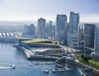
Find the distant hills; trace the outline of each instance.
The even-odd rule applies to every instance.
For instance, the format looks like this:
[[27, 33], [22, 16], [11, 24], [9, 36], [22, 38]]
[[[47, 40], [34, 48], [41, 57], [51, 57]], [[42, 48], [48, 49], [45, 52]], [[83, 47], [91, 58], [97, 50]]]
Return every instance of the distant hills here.
[[29, 25], [30, 24], [34, 24], [36, 26], [37, 25], [36, 21], [0, 21], [0, 26], [24, 26], [25, 24]]

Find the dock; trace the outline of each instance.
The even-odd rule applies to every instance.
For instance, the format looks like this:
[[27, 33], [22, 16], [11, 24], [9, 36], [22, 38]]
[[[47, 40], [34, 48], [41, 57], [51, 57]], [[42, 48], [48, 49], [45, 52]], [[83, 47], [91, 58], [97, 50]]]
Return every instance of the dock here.
[[34, 60], [38, 61], [36, 60], [45, 61], [55, 61], [60, 58], [57, 57], [51, 56], [38, 55], [34, 55], [36, 54], [32, 51], [21, 46], [17, 45], [14, 45], [12, 46], [18, 49], [23, 52], [28, 60]]

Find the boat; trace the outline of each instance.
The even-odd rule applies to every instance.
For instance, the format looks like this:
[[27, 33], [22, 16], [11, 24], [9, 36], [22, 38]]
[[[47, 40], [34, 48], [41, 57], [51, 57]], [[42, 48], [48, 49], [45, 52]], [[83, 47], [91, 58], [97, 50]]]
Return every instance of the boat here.
[[56, 72], [55, 69], [52, 69], [52, 72], [55, 73]]
[[47, 69], [46, 70], [42, 70], [44, 73], [48, 74], [49, 72], [49, 70]]
[[62, 68], [56, 68], [52, 70], [56, 72], [62, 72], [66, 70]]

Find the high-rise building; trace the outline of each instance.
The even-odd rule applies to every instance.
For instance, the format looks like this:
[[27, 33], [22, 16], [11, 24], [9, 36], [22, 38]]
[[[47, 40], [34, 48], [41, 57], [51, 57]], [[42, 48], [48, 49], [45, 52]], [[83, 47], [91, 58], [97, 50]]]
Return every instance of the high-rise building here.
[[53, 24], [52, 26], [52, 21], [48, 21], [50, 22], [46, 24], [46, 37], [51, 40], [52, 38], [52, 30]]
[[35, 38], [35, 33], [36, 29], [34, 25], [32, 24], [30, 25], [24, 25], [24, 30], [22, 36], [25, 37], [31, 38]]
[[79, 14], [78, 13], [70, 12], [70, 16], [69, 25], [69, 32], [72, 33], [77, 33], [78, 31], [79, 18]]
[[79, 36], [78, 31], [79, 17], [79, 14], [78, 13], [70, 12], [70, 18], [68, 26], [69, 24], [68, 28], [69, 26], [68, 39], [68, 46], [72, 48], [78, 48], [78, 40]]
[[38, 21], [38, 30], [39, 38], [45, 38], [45, 29], [46, 25], [45, 27], [46, 23], [46, 20], [43, 18], [39, 18]]
[[56, 26], [54, 24], [52, 27], [52, 40], [55, 41], [56, 35]]
[[79, 44], [78, 42], [79, 46], [79, 49], [83, 49], [84, 51], [84, 26], [83, 28], [84, 24], [79, 24], [79, 40], [78, 38]]
[[57, 15], [56, 19], [56, 23], [57, 27], [56, 25], [57, 34], [57, 38], [56, 39], [61, 42], [64, 43], [64, 42], [67, 43], [67, 16], [65, 15]]
[[95, 24], [84, 24], [84, 39], [85, 47], [90, 48], [94, 48], [94, 44], [95, 32]]
[[99, 25], [97, 25], [95, 29], [95, 53], [99, 55]]

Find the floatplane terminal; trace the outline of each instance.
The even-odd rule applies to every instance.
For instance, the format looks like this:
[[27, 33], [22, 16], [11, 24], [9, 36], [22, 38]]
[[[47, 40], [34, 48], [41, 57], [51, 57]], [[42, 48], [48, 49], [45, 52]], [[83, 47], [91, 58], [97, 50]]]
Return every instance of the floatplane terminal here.
[[[63, 47], [59, 44], [60, 43], [56, 41], [52, 41], [45, 39], [30, 39], [22, 37], [18, 37], [17, 39], [16, 37], [17, 44], [14, 45], [14, 47], [15, 47], [21, 51], [24, 52], [25, 55], [28, 60], [32, 61], [36, 60], [37, 61], [53, 61], [54, 65], [55, 63], [55, 68], [53, 69], [46, 68], [44, 71], [43, 69], [41, 70], [45, 73], [49, 73], [50, 72], [55, 73], [57, 71], [62, 71], [71, 70], [76, 67], [76, 68], [78, 67], [84, 70], [84, 72], [90, 71], [89, 70], [95, 74], [95, 76], [99, 76], [99, 71], [94, 69], [91, 69], [91, 67], [87, 65], [79, 63], [75, 56], [72, 52], [68, 53], [68, 50], [65, 50], [64, 47]], [[56, 66], [58, 66], [57, 70], [56, 67]], [[84, 74], [81, 75], [84, 76]], [[86, 69], [88, 70], [85, 70]]]

